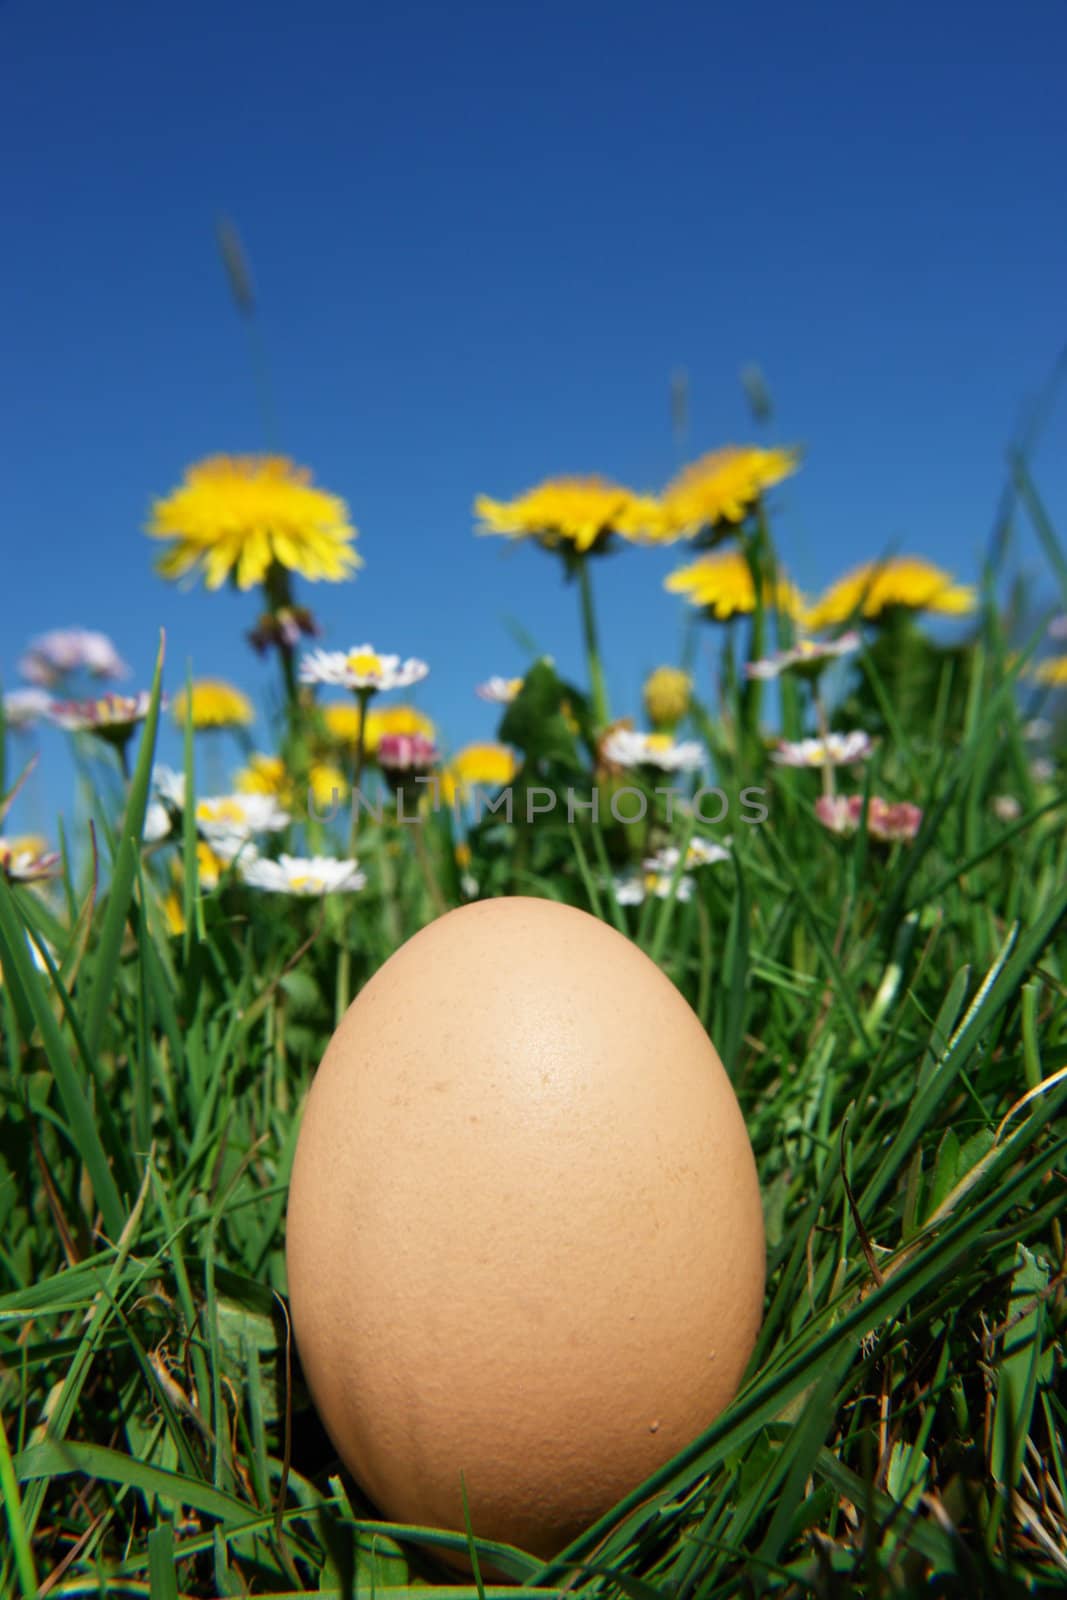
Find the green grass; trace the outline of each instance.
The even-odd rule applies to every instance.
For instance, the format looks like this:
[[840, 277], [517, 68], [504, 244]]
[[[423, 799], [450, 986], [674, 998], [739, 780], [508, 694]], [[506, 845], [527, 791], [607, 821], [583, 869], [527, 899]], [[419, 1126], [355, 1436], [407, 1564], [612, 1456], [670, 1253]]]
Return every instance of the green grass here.
[[[366, 825], [359, 849], [370, 883], [356, 903], [282, 903], [229, 884], [201, 893], [192, 821], [170, 848], [141, 847], [156, 712], [144, 731], [123, 818], [98, 817], [99, 882], [69, 863], [64, 896], [0, 882], [0, 1034], [0, 1595], [356, 1594], [393, 1587], [458, 1596], [555, 1593], [695, 1600], [732, 1596], [1018, 1595], [1067, 1591], [1067, 1407], [1063, 1377], [1067, 1028], [1063, 931], [1067, 886], [1062, 744], [1053, 780], [1031, 776], [1022, 731], [1028, 712], [998, 610], [990, 603], [962, 647], [941, 650], [912, 630], [894, 662], [877, 634], [854, 677], [847, 712], [883, 729], [871, 787], [923, 805], [925, 822], [913, 845], [831, 837], [813, 817], [817, 775], [730, 766], [740, 701], [694, 708], [694, 724], [715, 746], [723, 788], [764, 781], [772, 796], [766, 824], [733, 826], [733, 862], [697, 872], [695, 896], [620, 908], [607, 877], [633, 843], [624, 831], [551, 816], [528, 828], [489, 817], [471, 831], [472, 871], [484, 893], [541, 892], [611, 918], [663, 965], [716, 1040], [745, 1112], [764, 1192], [768, 1248], [766, 1319], [744, 1386], [716, 1423], [552, 1563], [479, 1541], [469, 1582], [434, 1562], [433, 1549], [466, 1550], [472, 1532], [413, 1531], [378, 1521], [333, 1457], [301, 1383], [284, 1304], [283, 1212], [302, 1096], [332, 1031], [340, 947], [354, 992], [402, 940], [460, 895], [449, 815], [434, 816], [416, 853], [410, 828]], [[584, 698], [539, 667], [503, 723], [537, 783], [589, 782], [589, 749], [560, 716], [564, 698], [585, 727]], [[172, 886], [184, 911], [184, 931], [170, 933], [161, 901]], [[999, 822], [990, 801], [1008, 791], [1021, 799], [1019, 820]], [[507, 1572], [513, 1588], [482, 1582], [482, 1570]]]

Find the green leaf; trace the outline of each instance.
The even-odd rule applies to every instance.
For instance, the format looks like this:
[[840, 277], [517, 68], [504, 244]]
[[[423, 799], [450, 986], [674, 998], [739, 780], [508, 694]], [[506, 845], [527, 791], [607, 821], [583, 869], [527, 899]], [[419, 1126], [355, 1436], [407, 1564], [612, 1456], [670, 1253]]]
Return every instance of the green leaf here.
[[542, 760], [557, 762], [569, 768], [578, 768], [578, 754], [574, 735], [569, 726], [563, 708], [567, 705], [573, 718], [582, 696], [561, 681], [550, 663], [543, 658], [529, 670], [519, 693], [507, 708], [500, 725], [500, 739], [522, 751], [526, 763], [533, 765]]
[[997, 1390], [992, 1439], [992, 1468], [998, 1482], [1013, 1490], [1018, 1486], [1038, 1385], [1050, 1381], [1052, 1374], [1052, 1350], [1043, 1348], [1049, 1270], [1022, 1243], [1016, 1247], [1016, 1264], [1008, 1306], [1001, 1358], [997, 1371]]
[[16, 1476], [20, 1482], [60, 1478], [74, 1474], [116, 1483], [142, 1493], [149, 1507], [155, 1495], [177, 1509], [188, 1508], [219, 1519], [225, 1525], [242, 1524], [256, 1515], [254, 1508], [198, 1479], [140, 1462], [117, 1450], [94, 1444], [63, 1440], [47, 1440], [24, 1449], [15, 1459]]
[[106, 1230], [112, 1240], [117, 1240], [125, 1224], [125, 1210], [88, 1100], [52, 1010], [42, 977], [33, 966], [13, 894], [0, 872], [0, 960], [12, 986], [36, 1022], [64, 1110], [69, 1136], [85, 1163]]
[[928, 1209], [930, 1214], [938, 1210], [940, 1206], [956, 1185], [960, 1170], [960, 1146], [958, 1138], [954, 1130], [949, 1128], [942, 1139], [936, 1157]]
[[162, 1523], [150, 1531], [147, 1542], [149, 1559], [149, 1587], [151, 1600], [178, 1600], [174, 1547], [172, 1529], [169, 1523]]
[[35, 1600], [39, 1593], [30, 1536], [27, 1528], [14, 1467], [10, 1453], [4, 1418], [0, 1413], [0, 1500], [6, 1517], [20, 1590], [25, 1600]]

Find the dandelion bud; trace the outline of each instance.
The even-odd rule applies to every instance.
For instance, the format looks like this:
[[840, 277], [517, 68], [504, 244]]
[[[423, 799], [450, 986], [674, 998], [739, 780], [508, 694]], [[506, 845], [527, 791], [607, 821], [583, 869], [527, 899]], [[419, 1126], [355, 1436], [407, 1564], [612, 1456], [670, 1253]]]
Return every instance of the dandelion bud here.
[[682, 670], [664, 666], [653, 671], [644, 684], [643, 695], [645, 708], [650, 722], [656, 729], [672, 729], [685, 717], [689, 708], [692, 684], [690, 676]]

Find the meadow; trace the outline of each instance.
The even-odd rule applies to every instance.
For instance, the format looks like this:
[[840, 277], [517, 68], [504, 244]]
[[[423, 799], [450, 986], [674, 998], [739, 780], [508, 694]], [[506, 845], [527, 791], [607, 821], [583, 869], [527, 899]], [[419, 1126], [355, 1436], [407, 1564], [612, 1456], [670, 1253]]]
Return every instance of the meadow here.
[[[1067, 1014], [1062, 929], [1067, 897], [1064, 803], [1067, 560], [1021, 456], [1005, 515], [1031, 522], [1048, 557], [1047, 594], [1022, 602], [1004, 581], [1005, 524], [972, 590], [922, 556], [875, 551], [818, 598], [800, 594], [788, 573], [789, 528], [776, 516], [775, 487], [804, 466], [799, 451], [746, 444], [702, 456], [653, 497], [598, 478], [550, 480], [508, 502], [475, 500], [480, 534], [528, 541], [561, 568], [560, 629], [580, 629], [587, 667], [582, 683], [563, 680], [548, 657], [477, 690], [500, 707], [499, 741], [454, 749], [410, 697], [432, 665], [402, 654], [406, 641], [316, 640], [312, 586], [351, 580], [361, 559], [346, 504], [282, 458], [217, 458], [196, 464], [152, 509], [161, 578], [236, 586], [258, 600], [252, 639], [280, 710], [268, 739], [234, 684], [172, 678], [162, 643], [154, 684], [127, 693], [118, 646], [95, 632], [61, 631], [31, 642], [3, 702], [0, 832], [26, 777], [25, 741], [42, 718], [69, 731], [88, 823], [80, 836], [0, 838], [0, 1596], [146, 1595], [557, 1594], [708, 1600], [729, 1596], [1053, 1595], [1067, 1591], [1067, 1411], [1063, 1378]], [[609, 921], [658, 962], [704, 1023], [735, 1086], [756, 1156], [765, 1209], [768, 1278], [763, 1329], [741, 1391], [710, 1428], [550, 1562], [457, 1531], [409, 1530], [381, 1520], [340, 1466], [304, 1389], [285, 1307], [286, 1186], [305, 1092], [345, 1006], [405, 938], [454, 905], [511, 893], [555, 898]], [[597, 564], [668, 543], [680, 553], [668, 585], [691, 620], [688, 649], [649, 677], [642, 705], [610, 709], [596, 621]], [[168, 716], [184, 731], [181, 770], [157, 762], [157, 731]], [[435, 1559], [440, 1550], [468, 1552], [469, 1579]]]

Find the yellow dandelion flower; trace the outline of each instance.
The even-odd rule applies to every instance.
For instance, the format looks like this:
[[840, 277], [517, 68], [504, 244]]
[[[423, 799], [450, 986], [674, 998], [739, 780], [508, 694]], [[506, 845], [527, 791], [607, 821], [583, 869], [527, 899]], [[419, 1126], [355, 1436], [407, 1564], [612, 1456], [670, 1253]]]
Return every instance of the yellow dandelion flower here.
[[[665, 579], [664, 586], [668, 591], [682, 594], [690, 604], [707, 610], [717, 620], [727, 620], [736, 615], [752, 613], [755, 609], [755, 590], [748, 562], [739, 550], [730, 549], [700, 557], [688, 566], [678, 569]], [[764, 605], [792, 616], [798, 616], [804, 601], [795, 587], [780, 570], [774, 593], [764, 592]]]
[[646, 680], [643, 689], [643, 699], [647, 715], [654, 728], [672, 729], [685, 717], [688, 712], [693, 681], [689, 674], [680, 669], [664, 666], [653, 671]]
[[478, 533], [501, 534], [516, 538], [534, 538], [546, 548], [570, 547], [580, 555], [605, 546], [614, 532], [631, 539], [640, 531], [644, 519], [653, 516], [654, 503], [624, 487], [598, 476], [550, 478], [511, 502], [501, 502], [483, 495], [476, 498], [474, 510], [481, 523]]
[[[367, 713], [365, 743], [365, 755], [369, 758], [375, 757], [380, 739], [385, 734], [421, 735], [429, 740], [436, 737], [434, 722], [424, 713], [409, 705], [402, 704], [369, 709]], [[359, 706], [354, 702], [341, 702], [323, 706], [323, 717], [329, 738], [339, 745], [354, 747], [358, 739], [360, 720]]]
[[1033, 672], [1033, 676], [1035, 680], [1048, 686], [1058, 688], [1067, 688], [1067, 656], [1061, 656], [1044, 661], [1037, 665]]
[[149, 535], [171, 543], [158, 562], [158, 569], [166, 578], [179, 579], [200, 571], [209, 590], [220, 588], [228, 578], [244, 591], [261, 583], [275, 564], [313, 581], [343, 581], [363, 563], [352, 547], [356, 532], [343, 499], [312, 486], [310, 473], [283, 457], [234, 457], [219, 455], [187, 468], [182, 486], [154, 504], [148, 528]]
[[804, 617], [805, 625], [812, 630], [835, 626], [858, 615], [871, 620], [893, 606], [947, 615], [962, 615], [973, 610], [977, 602], [974, 589], [956, 585], [951, 575], [923, 558], [904, 556], [878, 562], [869, 562], [852, 569], [828, 588]]
[[375, 736], [375, 745], [382, 734], [421, 735], [428, 739], [436, 738], [436, 730], [431, 718], [411, 705], [394, 705], [372, 710], [368, 713], [368, 736], [373, 732]]
[[616, 532], [624, 539], [639, 543], [655, 542], [660, 536], [663, 524], [663, 508], [660, 500], [652, 496], [634, 493], [619, 514], [615, 526]]
[[[276, 798], [284, 807], [291, 808], [294, 800], [294, 787], [290, 776], [281, 757], [256, 752], [250, 757], [248, 765], [236, 776], [235, 787], [238, 793], [266, 795]], [[311, 795], [317, 810], [322, 811], [332, 804], [335, 790], [339, 800], [348, 794], [348, 781], [341, 769], [330, 762], [312, 763], [308, 776]]]
[[236, 792], [247, 794], [257, 794], [277, 797], [287, 804], [292, 799], [292, 785], [284, 762], [280, 756], [254, 752], [249, 759], [248, 765], [239, 772], [234, 780]]
[[[181, 860], [175, 860], [172, 869], [173, 886], [162, 900], [162, 908], [167, 929], [171, 935], [179, 936], [185, 932], [185, 925], [182, 883], [183, 869]], [[217, 888], [220, 878], [226, 867], [226, 863], [205, 840], [199, 840], [197, 844], [197, 881], [200, 890], [209, 892]]]
[[343, 800], [348, 794], [348, 781], [340, 768], [328, 763], [314, 763], [310, 769], [309, 780], [312, 797], [317, 810], [323, 812], [337, 800]]
[[518, 770], [518, 759], [509, 747], [494, 743], [473, 743], [458, 751], [441, 775], [441, 795], [445, 805], [451, 805], [473, 787], [499, 788], [511, 782]]
[[[205, 679], [194, 682], [191, 687], [191, 716], [194, 728], [199, 730], [247, 727], [253, 723], [256, 716], [251, 701], [242, 691], [222, 680]], [[175, 695], [172, 708], [176, 722], [181, 726], [185, 725], [190, 703], [190, 695], [183, 689]]]
[[[223, 859], [215, 852], [207, 841], [202, 840], [197, 843], [197, 878], [200, 888], [209, 891], [216, 888], [226, 865]], [[180, 864], [176, 864], [180, 874]]]
[[360, 707], [354, 702], [341, 702], [324, 706], [322, 710], [323, 718], [327, 732], [330, 738], [340, 744], [355, 744], [358, 738], [360, 722]]
[[693, 537], [705, 529], [725, 530], [742, 522], [764, 492], [794, 473], [799, 467], [799, 452], [794, 448], [765, 449], [753, 446], [727, 446], [709, 453], [683, 469], [668, 485], [658, 503], [657, 514], [648, 527], [646, 537], [650, 542], [665, 543]]
[[162, 910], [168, 933], [172, 936], [179, 937], [184, 934], [186, 925], [184, 916], [183, 897], [177, 890], [171, 890], [162, 901]]

